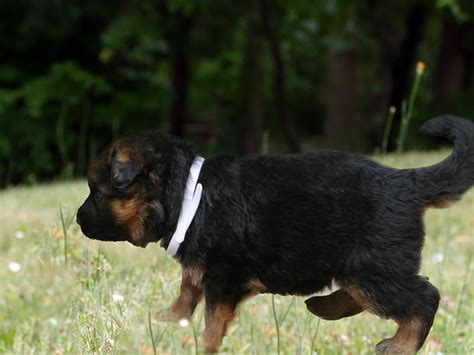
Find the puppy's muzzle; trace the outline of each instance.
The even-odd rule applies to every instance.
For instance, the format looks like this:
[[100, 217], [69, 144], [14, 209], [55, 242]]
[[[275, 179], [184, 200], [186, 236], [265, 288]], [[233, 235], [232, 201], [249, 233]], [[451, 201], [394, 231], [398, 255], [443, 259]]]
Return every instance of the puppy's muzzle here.
[[82, 205], [78, 210], [78, 211], [76, 215], [76, 222], [80, 227], [82, 224]]

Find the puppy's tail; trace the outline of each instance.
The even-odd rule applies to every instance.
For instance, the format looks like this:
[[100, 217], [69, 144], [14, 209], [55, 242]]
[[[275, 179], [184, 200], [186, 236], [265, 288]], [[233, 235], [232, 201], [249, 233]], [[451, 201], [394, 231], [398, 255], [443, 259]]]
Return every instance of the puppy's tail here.
[[454, 142], [454, 148], [452, 154], [438, 164], [428, 167], [415, 170], [417, 174], [416, 178], [418, 189], [421, 193], [421, 199], [423, 204], [428, 207], [443, 208], [449, 206], [450, 203], [459, 200], [463, 194], [473, 186], [474, 182], [474, 123], [465, 119], [450, 115], [442, 115], [426, 122], [421, 128], [421, 132], [433, 136], [446, 138]]

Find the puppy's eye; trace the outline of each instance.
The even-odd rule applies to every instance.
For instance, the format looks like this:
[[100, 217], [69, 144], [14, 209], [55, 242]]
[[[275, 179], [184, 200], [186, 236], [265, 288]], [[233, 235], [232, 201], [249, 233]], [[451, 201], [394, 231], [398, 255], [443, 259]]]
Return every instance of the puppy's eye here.
[[96, 190], [95, 197], [95, 201], [99, 204], [101, 204], [102, 203], [104, 199], [104, 195], [101, 192], [97, 191]]

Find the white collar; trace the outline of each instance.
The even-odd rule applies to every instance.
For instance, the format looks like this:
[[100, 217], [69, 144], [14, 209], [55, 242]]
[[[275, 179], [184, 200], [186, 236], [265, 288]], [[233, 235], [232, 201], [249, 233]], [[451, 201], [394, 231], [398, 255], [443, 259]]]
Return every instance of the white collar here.
[[177, 252], [180, 245], [184, 240], [188, 229], [194, 217], [199, 205], [202, 193], [202, 185], [197, 183], [202, 166], [205, 159], [199, 156], [195, 158], [195, 159], [191, 167], [187, 180], [177, 226], [166, 251], [169, 255], [174, 256]]

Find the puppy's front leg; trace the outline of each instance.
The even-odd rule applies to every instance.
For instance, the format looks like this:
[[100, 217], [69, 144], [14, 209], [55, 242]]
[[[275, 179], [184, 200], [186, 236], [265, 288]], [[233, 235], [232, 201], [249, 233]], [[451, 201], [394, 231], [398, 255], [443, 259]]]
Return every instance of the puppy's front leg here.
[[203, 293], [202, 280], [202, 269], [198, 267], [182, 267], [182, 278], [180, 290], [180, 294], [171, 307], [167, 309], [160, 311], [157, 316], [160, 321], [179, 321], [183, 319], [190, 320], [197, 305], [202, 298]]
[[244, 282], [235, 277], [228, 280], [220, 280], [212, 281], [206, 284], [205, 297], [205, 328], [203, 336], [205, 351], [213, 353], [218, 351], [229, 325], [235, 317], [237, 307], [245, 300], [265, 290], [265, 286], [257, 279], [251, 279]]
[[203, 336], [205, 351], [211, 353], [216, 353], [218, 350], [226, 333], [227, 328], [235, 316], [236, 304], [232, 302], [221, 302], [209, 304], [206, 299], [205, 322], [205, 328]]

